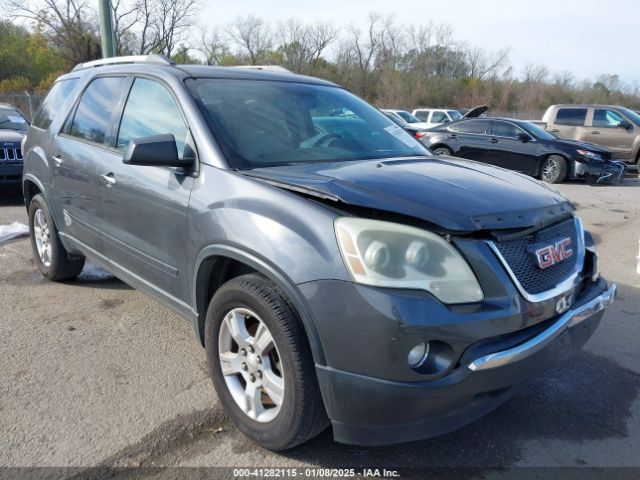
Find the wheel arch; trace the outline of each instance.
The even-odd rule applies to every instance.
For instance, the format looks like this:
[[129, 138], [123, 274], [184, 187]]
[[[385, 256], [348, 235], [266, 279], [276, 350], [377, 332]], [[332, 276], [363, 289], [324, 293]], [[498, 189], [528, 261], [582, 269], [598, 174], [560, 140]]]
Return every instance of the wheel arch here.
[[22, 184], [23, 194], [25, 205], [28, 211], [31, 200], [32, 200], [35, 195], [41, 194], [46, 197], [44, 186], [42, 184], [39, 179], [31, 175], [25, 175]]
[[247, 273], [259, 273], [274, 283], [285, 295], [303, 326], [315, 363], [321, 365], [326, 363], [319, 336], [315, 327], [312, 315], [303, 298], [293, 283], [275, 266], [258, 256], [229, 245], [211, 245], [202, 249], [196, 259], [192, 282], [192, 304], [196, 314], [193, 318], [193, 327], [199, 341], [204, 347], [204, 330], [207, 308], [210, 300], [220, 286], [225, 282], [237, 276]]

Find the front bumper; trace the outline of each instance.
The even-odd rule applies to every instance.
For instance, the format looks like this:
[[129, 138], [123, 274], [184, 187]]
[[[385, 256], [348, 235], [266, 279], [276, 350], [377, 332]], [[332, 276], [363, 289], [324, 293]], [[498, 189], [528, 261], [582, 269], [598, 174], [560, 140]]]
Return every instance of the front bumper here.
[[[465, 315], [458, 315], [458, 325], [402, 326], [397, 319], [406, 313], [398, 302], [394, 304], [398, 309], [385, 312], [396, 316], [396, 332], [363, 333], [364, 342], [353, 336], [348, 339], [350, 346], [341, 345], [353, 368], [344, 368], [343, 358], [334, 351], [326, 352], [328, 366], [317, 366], [316, 370], [328, 414], [332, 422], [335, 440], [344, 443], [366, 445], [391, 444], [436, 436], [459, 428], [490, 412], [510, 397], [518, 386], [548, 369], [584, 344], [596, 329], [606, 308], [614, 298], [615, 286], [608, 287], [603, 278], [583, 288], [569, 311], [526, 327], [523, 315], [520, 319], [522, 328], [503, 335], [486, 336], [490, 325], [500, 324], [500, 320], [490, 319], [486, 322], [465, 321]], [[412, 371], [411, 381], [391, 379], [391, 373], [374, 376], [362, 373], [375, 368], [361, 363], [361, 353], [377, 348], [377, 359], [363, 355], [367, 363], [404, 365], [406, 370], [406, 349], [402, 345], [407, 334], [425, 335], [426, 330], [432, 338], [445, 338], [454, 343], [456, 334], [465, 344], [471, 337], [484, 338], [468, 345], [456, 358], [455, 366], [428, 380]], [[376, 329], [376, 316], [384, 312], [365, 311]], [[379, 337], [389, 345], [385, 350], [372, 343]], [[370, 296], [368, 300], [382, 309], [381, 303]], [[320, 329], [321, 338], [328, 335], [326, 330]], [[333, 335], [345, 335], [337, 330]], [[400, 362], [393, 362], [395, 355]], [[371, 295], [370, 291], [360, 293]]]
[[16, 184], [20, 185], [23, 171], [23, 163], [5, 163], [0, 160], [0, 185], [10, 184], [12, 185]]
[[627, 168], [623, 161], [592, 162], [594, 161], [586, 163], [584, 176], [588, 183], [594, 185], [602, 184], [615, 185], [621, 183], [625, 176]]

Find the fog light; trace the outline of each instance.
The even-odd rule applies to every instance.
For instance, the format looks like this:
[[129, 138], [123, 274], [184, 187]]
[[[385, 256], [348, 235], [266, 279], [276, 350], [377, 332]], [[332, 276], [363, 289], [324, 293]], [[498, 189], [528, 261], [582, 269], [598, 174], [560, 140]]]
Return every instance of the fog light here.
[[423, 364], [427, 358], [429, 353], [429, 342], [424, 342], [415, 346], [409, 353], [407, 359], [408, 363], [411, 368], [416, 368]]

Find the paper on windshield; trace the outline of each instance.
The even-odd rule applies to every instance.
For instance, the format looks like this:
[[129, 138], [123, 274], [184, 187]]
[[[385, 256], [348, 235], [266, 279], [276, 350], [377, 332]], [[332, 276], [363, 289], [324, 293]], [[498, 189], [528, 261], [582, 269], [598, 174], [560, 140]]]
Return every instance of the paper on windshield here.
[[9, 115], [8, 114], [7, 119], [13, 123], [26, 123], [25, 119], [19, 116], [15, 116]]
[[394, 136], [403, 143], [407, 146], [411, 147], [415, 147], [416, 141], [405, 131], [397, 125], [392, 125], [385, 128], [384, 130]]

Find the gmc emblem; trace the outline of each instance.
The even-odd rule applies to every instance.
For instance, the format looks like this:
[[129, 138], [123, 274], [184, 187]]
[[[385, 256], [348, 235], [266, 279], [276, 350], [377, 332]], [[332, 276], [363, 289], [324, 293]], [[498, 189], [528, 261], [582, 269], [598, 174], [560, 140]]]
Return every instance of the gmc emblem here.
[[541, 269], [546, 269], [572, 256], [574, 251], [570, 248], [571, 242], [571, 238], [565, 238], [555, 242], [554, 244], [547, 245], [537, 249], [534, 252], [538, 267]]

